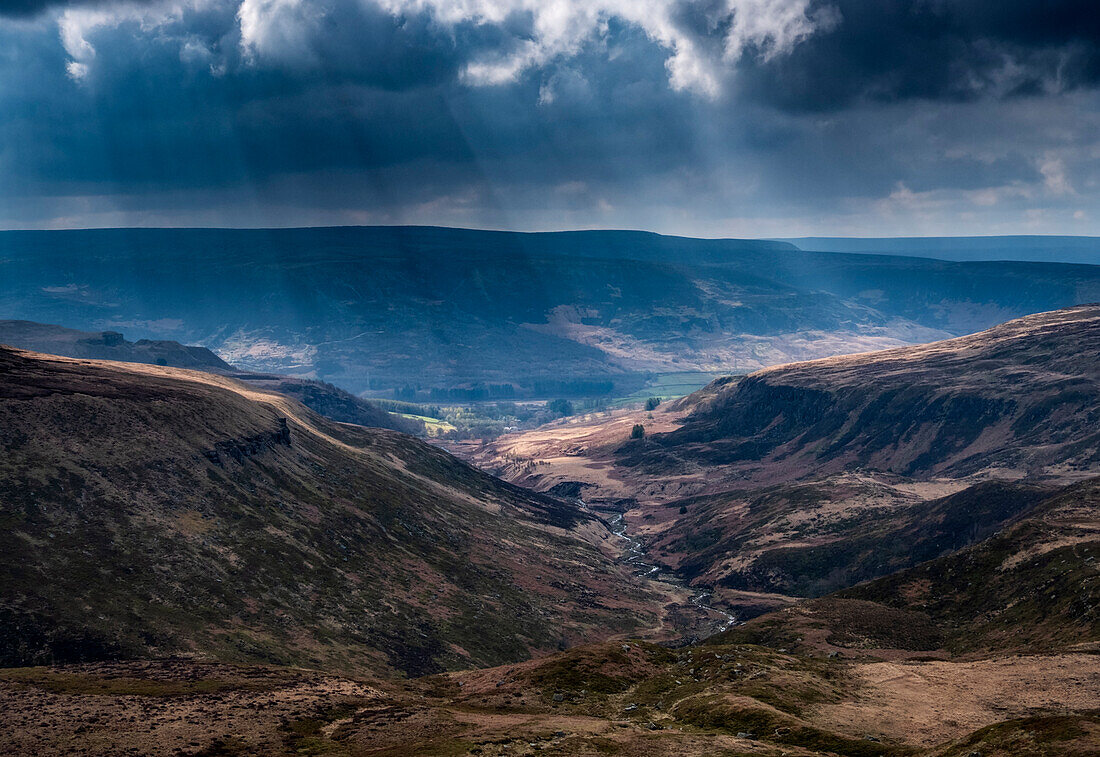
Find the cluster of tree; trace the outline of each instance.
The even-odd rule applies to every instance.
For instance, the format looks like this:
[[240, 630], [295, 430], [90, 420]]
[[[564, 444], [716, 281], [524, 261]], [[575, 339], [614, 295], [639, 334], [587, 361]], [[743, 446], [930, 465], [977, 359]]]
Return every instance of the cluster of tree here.
[[517, 397], [517, 388], [512, 384], [483, 384], [479, 383], [471, 386], [442, 388], [443, 387], [432, 387], [425, 389], [418, 385], [409, 384], [392, 388], [393, 398], [400, 401], [415, 402], [422, 399], [426, 399], [432, 402], [472, 402], [489, 401], [501, 399], [513, 399]]
[[599, 403], [608, 401], [612, 396], [624, 396], [637, 389], [636, 385], [644, 381], [639, 373], [616, 381], [609, 379], [537, 379], [529, 383], [476, 383], [450, 387], [428, 386], [413, 382], [397, 385], [382, 379], [370, 379], [369, 384], [372, 391], [389, 390], [394, 400], [409, 402], [480, 402], [500, 400], [537, 399], [548, 397], [558, 397]]
[[612, 380], [594, 380], [588, 379], [566, 380], [544, 380], [537, 380], [532, 384], [535, 397], [555, 396], [568, 397], [587, 397], [611, 395], [616, 387]]
[[568, 399], [557, 399], [551, 401], [546, 404], [546, 408], [552, 413], [558, 416], [565, 417], [570, 416], [574, 414], [574, 406]]
[[413, 402], [417, 399], [417, 387], [410, 385], [406, 385], [401, 387], [395, 387], [393, 390], [393, 395], [395, 400], [399, 400]]
[[480, 401], [500, 399], [512, 399], [516, 397], [516, 387], [511, 384], [478, 384], [470, 387], [458, 387], [446, 388], [432, 387], [428, 392], [431, 401]]

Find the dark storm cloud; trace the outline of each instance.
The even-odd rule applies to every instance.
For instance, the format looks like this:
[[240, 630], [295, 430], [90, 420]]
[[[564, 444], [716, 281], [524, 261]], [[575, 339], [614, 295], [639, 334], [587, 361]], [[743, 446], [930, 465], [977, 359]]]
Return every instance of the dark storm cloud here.
[[[54, 8], [107, 6], [116, 3], [118, 0], [0, 0], [0, 17], [23, 18], [34, 17]], [[133, 3], [151, 2], [154, 0], [128, 0]]]
[[[520, 173], [548, 182], [604, 170], [612, 161], [626, 164], [643, 149], [655, 163], [673, 164], [683, 147], [689, 97], [668, 90], [662, 60], [638, 31], [622, 29], [618, 40], [624, 47], [598, 78], [574, 77], [564, 68], [547, 75], [532, 70], [505, 87], [466, 87], [458, 81], [460, 66], [473, 52], [497, 44], [484, 29], [439, 30], [418, 16], [397, 19], [370, 7], [330, 14], [311, 35], [306, 58], [247, 63], [242, 58], [239, 37], [221, 32], [232, 26], [230, 10], [188, 14], [153, 39], [142, 41], [140, 57], [97, 54], [79, 82], [66, 75], [64, 57], [55, 51], [34, 91], [35, 106], [55, 117], [37, 120], [0, 115], [0, 129], [24, 148], [10, 160], [30, 176], [75, 184], [111, 179], [134, 188], [199, 186], [263, 180], [285, 173], [307, 174], [318, 170], [369, 171], [389, 166], [429, 162], [439, 166], [441, 184], [453, 184], [479, 177], [482, 163], [497, 171], [501, 162], [524, 165]], [[136, 21], [92, 30], [86, 40], [98, 51], [115, 51], [134, 45]], [[604, 52], [592, 45], [574, 57], [575, 72], [596, 67]], [[183, 29], [202, 53], [182, 60], [176, 28]]]
[[[822, 219], [851, 215], [861, 223], [947, 223], [1012, 223], [1029, 213], [1061, 219], [1096, 205], [1098, 108], [1092, 60], [1098, 25], [1077, 3], [1049, 2], [1042, 14], [1028, 3], [817, 1], [803, 9], [799, 0], [777, 0], [760, 8], [787, 8], [788, 43], [759, 36], [729, 55], [738, 12], [757, 7], [756, 0], [675, 0], [658, 23], [631, 22], [611, 12], [592, 27], [564, 24], [559, 35], [519, 0], [500, 3], [514, 10], [492, 19], [449, 13], [447, 0], [395, 1], [190, 0], [186, 2], [64, 6], [34, 19], [0, 24], [0, 225], [151, 223], [242, 225], [300, 223], [423, 222], [516, 227], [639, 226], [679, 232], [787, 236], [820, 231]], [[489, 83], [470, 75], [476, 66], [499, 64], [504, 73]]]
[[827, 110], [845, 107], [856, 101], [890, 102], [918, 98], [955, 101], [1057, 93], [1100, 85], [1100, 13], [1094, 0], [997, 0], [815, 0], [817, 8], [828, 7], [838, 13], [839, 22], [798, 45], [790, 54], [764, 61], [748, 56], [742, 74], [743, 90], [754, 97], [790, 110]]

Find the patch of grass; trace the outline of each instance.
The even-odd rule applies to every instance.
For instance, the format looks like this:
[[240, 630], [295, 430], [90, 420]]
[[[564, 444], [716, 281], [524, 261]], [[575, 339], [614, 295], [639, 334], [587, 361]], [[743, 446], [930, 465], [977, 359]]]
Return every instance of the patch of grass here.
[[609, 407], [619, 407], [644, 402], [651, 397], [656, 397], [662, 401], [679, 398], [687, 395], [700, 389], [724, 374], [718, 373], [692, 372], [678, 372], [657, 374], [642, 388], [630, 394], [614, 399], [609, 403]]
[[210, 679], [183, 681], [126, 677], [101, 677], [89, 674], [64, 672], [39, 667], [29, 668], [13, 668], [0, 670], [0, 680], [39, 688], [58, 694], [85, 695], [163, 697], [214, 694], [236, 690], [266, 690], [276, 687], [281, 682], [263, 682]]
[[193, 757], [236, 757], [253, 754], [254, 750], [248, 746], [248, 744], [238, 738], [230, 736], [230, 737], [216, 739], [208, 746], [194, 753]]
[[285, 743], [290, 750], [297, 754], [308, 755], [341, 755], [348, 754], [348, 748], [343, 744], [328, 738], [323, 732], [324, 728], [336, 721], [352, 716], [359, 708], [356, 702], [344, 702], [318, 709], [310, 715], [283, 723], [280, 728]]
[[422, 422], [428, 436], [437, 436], [458, 430], [455, 426], [447, 421], [432, 417], [405, 413], [393, 413], [400, 417]]
[[845, 736], [818, 729], [771, 710], [738, 704], [717, 695], [705, 695], [681, 702], [672, 713], [681, 722], [708, 730], [718, 730], [730, 733], [747, 732], [764, 742], [800, 747], [818, 752], [832, 753], [846, 757], [900, 757], [915, 753], [909, 748]]
[[614, 740], [602, 737], [593, 737], [587, 742], [600, 754], [606, 754], [611, 755], [620, 753], [623, 747]]
[[[556, 694], [563, 694], [566, 702], [577, 703], [580, 695], [590, 706], [631, 690], [636, 686], [646, 687], [654, 699], [660, 699], [660, 694], [654, 687], [661, 686], [651, 681], [662, 676], [661, 668], [675, 661], [675, 656], [667, 649], [655, 644], [632, 641], [621, 649], [619, 644], [577, 649], [549, 658], [529, 674], [530, 688], [539, 690], [548, 702]], [[642, 699], [650, 696], [642, 691]]]
[[797, 632], [793, 630], [788, 622], [782, 617], [770, 617], [752, 621], [746, 625], [738, 626], [715, 635], [703, 641], [703, 645], [726, 645], [730, 644], [753, 645], [775, 648], [794, 648], [799, 644]]
[[612, 676], [595, 669], [593, 665], [582, 662], [576, 665], [574, 660], [560, 660], [541, 668], [533, 677], [533, 682], [545, 691], [553, 692], [558, 690], [567, 691], [585, 691], [601, 694], [614, 694], [623, 692], [630, 686], [631, 682], [628, 677]]
[[1097, 755], [1096, 744], [1100, 742], [1100, 715], [1043, 715], [1009, 720], [987, 726], [978, 730], [941, 753], [943, 757], [963, 757], [977, 751], [985, 755], [1026, 755], [1030, 757], [1059, 757], [1073, 755]]

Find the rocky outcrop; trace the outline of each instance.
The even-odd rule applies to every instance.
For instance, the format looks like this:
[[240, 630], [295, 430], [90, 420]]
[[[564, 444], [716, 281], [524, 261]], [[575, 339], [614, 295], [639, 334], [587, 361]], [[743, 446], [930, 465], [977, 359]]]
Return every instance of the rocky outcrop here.
[[238, 439], [231, 439], [216, 443], [214, 447], [203, 451], [204, 456], [213, 463], [222, 466], [227, 458], [240, 463], [248, 458], [265, 453], [277, 446], [291, 447], [291, 437], [286, 418], [278, 418], [279, 427], [274, 430]]

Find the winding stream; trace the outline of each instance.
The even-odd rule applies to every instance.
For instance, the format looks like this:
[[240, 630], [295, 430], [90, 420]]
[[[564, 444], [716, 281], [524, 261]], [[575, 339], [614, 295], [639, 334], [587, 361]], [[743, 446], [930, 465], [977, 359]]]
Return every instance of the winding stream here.
[[[723, 618], [715, 633], [727, 630], [738, 623], [737, 616], [708, 603], [712, 595], [709, 591], [694, 588], [671, 574], [661, 574], [661, 566], [646, 561], [646, 552], [643, 542], [627, 533], [627, 524], [623, 513], [617, 513], [607, 521], [614, 535], [626, 541], [627, 545], [624, 554], [623, 562], [631, 566], [638, 576], [651, 580], [659, 581], [687, 589], [692, 592], [691, 603], [703, 611]], [[588, 509], [582, 500], [581, 505]]]

